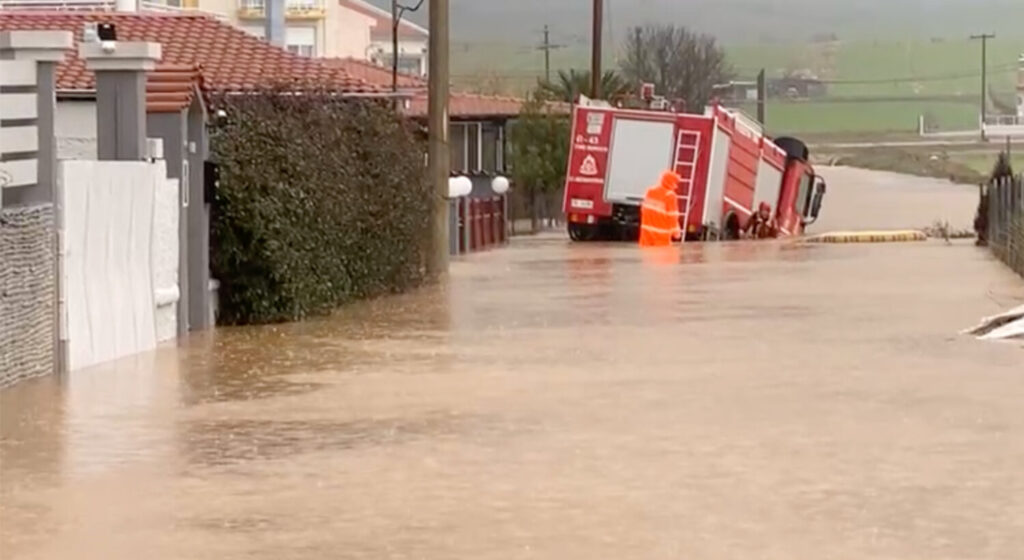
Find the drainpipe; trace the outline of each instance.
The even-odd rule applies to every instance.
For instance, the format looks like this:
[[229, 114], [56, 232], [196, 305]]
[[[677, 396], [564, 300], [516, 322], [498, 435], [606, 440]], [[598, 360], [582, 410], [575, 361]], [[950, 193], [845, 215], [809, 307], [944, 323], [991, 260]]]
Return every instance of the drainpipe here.
[[267, 41], [272, 45], [282, 48], [286, 48], [285, 4], [286, 0], [264, 0], [265, 10], [265, 36]]

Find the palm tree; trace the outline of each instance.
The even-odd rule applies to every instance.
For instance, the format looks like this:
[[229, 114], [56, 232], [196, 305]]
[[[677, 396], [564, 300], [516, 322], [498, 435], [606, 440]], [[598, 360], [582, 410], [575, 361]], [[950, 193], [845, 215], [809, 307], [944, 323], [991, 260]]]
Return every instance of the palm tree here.
[[[541, 80], [539, 84], [539, 89], [553, 99], [573, 103], [580, 94], [592, 97], [591, 84], [591, 72], [586, 70], [582, 71], [572, 70], [559, 70], [557, 80], [550, 82]], [[613, 98], [631, 91], [630, 84], [614, 71], [605, 71], [602, 76], [601, 82], [602, 98]]]

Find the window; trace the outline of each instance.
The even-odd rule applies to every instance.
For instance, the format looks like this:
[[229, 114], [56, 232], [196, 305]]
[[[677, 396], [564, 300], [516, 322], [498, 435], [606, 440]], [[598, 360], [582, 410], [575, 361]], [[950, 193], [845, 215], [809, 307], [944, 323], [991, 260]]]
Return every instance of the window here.
[[486, 172], [491, 173], [497, 173], [500, 166], [498, 156], [500, 148], [499, 144], [500, 140], [498, 124], [490, 123], [484, 123], [482, 133], [482, 156], [481, 169]]
[[[422, 75], [422, 57], [416, 56], [404, 55], [400, 54], [398, 60], [398, 69], [400, 73], [412, 75]], [[392, 68], [392, 62], [393, 58], [389, 52], [381, 56], [379, 64], [388, 68]]]
[[300, 56], [309, 57], [313, 57], [315, 53], [314, 52], [314, 47], [311, 45], [288, 45], [287, 50], [292, 53]]
[[421, 75], [421, 58], [417, 57], [413, 58], [414, 57], [399, 56], [399, 71], [403, 73], [414, 75]]
[[449, 140], [450, 146], [450, 169], [457, 171], [462, 171], [466, 169], [466, 156], [465, 149], [466, 135], [465, 126], [461, 124], [453, 124], [450, 125], [450, 136]]
[[477, 123], [471, 123], [467, 125], [467, 162], [466, 169], [469, 171], [477, 171], [481, 169], [480, 152], [480, 125]]
[[240, 5], [242, 9], [246, 10], [262, 12], [264, 10], [265, 6], [264, 0], [240, 0]]
[[316, 55], [316, 35], [314, 27], [288, 27], [286, 30], [286, 43], [288, 51], [301, 56], [311, 57]]
[[796, 201], [797, 209], [797, 214], [800, 216], [806, 216], [806, 212], [808, 208], [811, 191], [811, 187], [813, 182], [813, 178], [811, 174], [807, 172], [804, 172], [801, 177]]

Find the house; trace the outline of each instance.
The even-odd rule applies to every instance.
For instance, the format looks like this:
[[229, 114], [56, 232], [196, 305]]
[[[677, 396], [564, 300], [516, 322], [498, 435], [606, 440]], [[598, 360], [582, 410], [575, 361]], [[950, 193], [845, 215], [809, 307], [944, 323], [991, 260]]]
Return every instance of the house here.
[[714, 94], [723, 102], [728, 102], [739, 103], [752, 101], [756, 101], [758, 96], [757, 85], [757, 81], [731, 81], [725, 84], [715, 85], [713, 89]]
[[767, 86], [769, 97], [780, 97], [806, 99], [824, 97], [828, 92], [827, 84], [811, 71], [807, 69], [788, 73], [783, 77], [769, 80]]
[[[87, 23], [107, 22], [115, 24], [119, 39], [130, 41], [148, 41], [161, 43], [163, 47], [162, 65], [196, 66], [201, 91], [242, 91], [281, 82], [315, 82], [332, 84], [348, 96], [391, 96], [392, 71], [357, 57], [321, 59], [309, 58], [276, 48], [221, 19], [195, 12], [148, 12], [144, 13], [0, 10], [0, 29], [58, 29], [71, 31], [79, 42]], [[462, 173], [500, 174], [508, 172], [505, 152], [508, 123], [519, 115], [523, 101], [517, 98], [493, 96], [453, 91], [450, 98], [450, 134], [452, 171]], [[56, 123], [59, 157], [63, 159], [93, 158], [96, 154], [95, 79], [79, 59], [69, 57], [58, 67], [57, 78], [58, 105]], [[418, 75], [400, 72], [398, 96], [407, 115], [424, 123], [427, 115], [426, 79]]]
[[[392, 46], [391, 31], [391, 13], [365, 0], [285, 0], [285, 48], [294, 54], [308, 57], [355, 58], [390, 67]], [[203, 14], [233, 25], [257, 37], [265, 37], [267, 0], [134, 0], [136, 8], [144, 12], [169, 12]], [[427, 46], [429, 35], [426, 29], [404, 17], [399, 26], [399, 65], [406, 73], [425, 76], [427, 69]], [[71, 4], [62, 0], [3, 0], [0, 4], [0, 11], [23, 11], [27, 10], [112, 12], [117, 9], [116, 0], [76, 0]]]
[[[197, 66], [203, 91], [235, 92], [282, 83], [300, 84], [315, 83], [330, 85], [346, 95], [359, 96], [387, 95], [386, 91], [321, 60], [308, 58], [276, 48], [218, 19], [195, 13], [151, 13], [0, 11], [0, 29], [47, 30], [65, 30], [74, 33], [76, 42], [81, 41], [86, 24], [114, 23], [119, 40], [156, 42], [162, 44], [162, 65]], [[78, 57], [68, 57], [57, 68], [57, 96], [56, 133], [58, 140], [58, 157], [65, 159], [94, 158], [96, 154], [95, 79]]]
[[[524, 100], [517, 98], [451, 91], [449, 101], [451, 168], [453, 173], [490, 176], [509, 173], [509, 168], [505, 157], [508, 124], [520, 115]], [[360, 78], [373, 85], [383, 88], [392, 88], [392, 70], [368, 62], [354, 59], [332, 59], [325, 61], [330, 65], [344, 70], [351, 76]], [[404, 112], [410, 117], [425, 123], [427, 116], [427, 81], [421, 77], [400, 72], [398, 76], [398, 89], [413, 95], [403, 106]], [[566, 105], [562, 107], [567, 115], [570, 108]]]
[[[351, 53], [346, 56], [367, 59], [377, 64], [388, 68], [392, 67], [393, 38], [392, 33], [392, 15], [390, 11], [382, 9], [365, 0], [338, 0], [342, 9], [341, 16], [349, 21], [365, 22], [369, 18], [369, 44], [362, 53]], [[429, 30], [415, 23], [407, 15], [400, 20], [398, 28], [398, 67], [401, 72], [412, 75], [425, 76], [428, 70], [428, 52]], [[340, 56], [327, 54], [326, 56]]]

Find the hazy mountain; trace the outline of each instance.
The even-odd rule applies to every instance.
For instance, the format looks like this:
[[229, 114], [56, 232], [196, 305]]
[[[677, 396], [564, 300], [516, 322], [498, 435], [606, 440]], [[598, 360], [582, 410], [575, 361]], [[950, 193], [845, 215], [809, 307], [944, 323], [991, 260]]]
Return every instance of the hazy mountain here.
[[[939, 36], [957, 36], [984, 31], [991, 31], [1016, 36], [1024, 35], [1024, 0], [607, 0], [608, 26], [618, 39], [630, 26], [647, 23], [673, 23], [686, 25], [715, 35], [727, 42], [800, 41], [825, 33], [835, 33], [841, 36], [891, 37], [903, 34], [922, 37]], [[454, 41], [534, 43], [540, 28], [549, 23], [562, 42], [585, 42], [589, 34], [591, 0], [450, 0]], [[426, 3], [420, 13], [410, 16], [423, 23], [426, 18]], [[390, 0], [372, 0], [382, 7], [390, 7]], [[416, 0], [400, 0], [414, 5]]]

